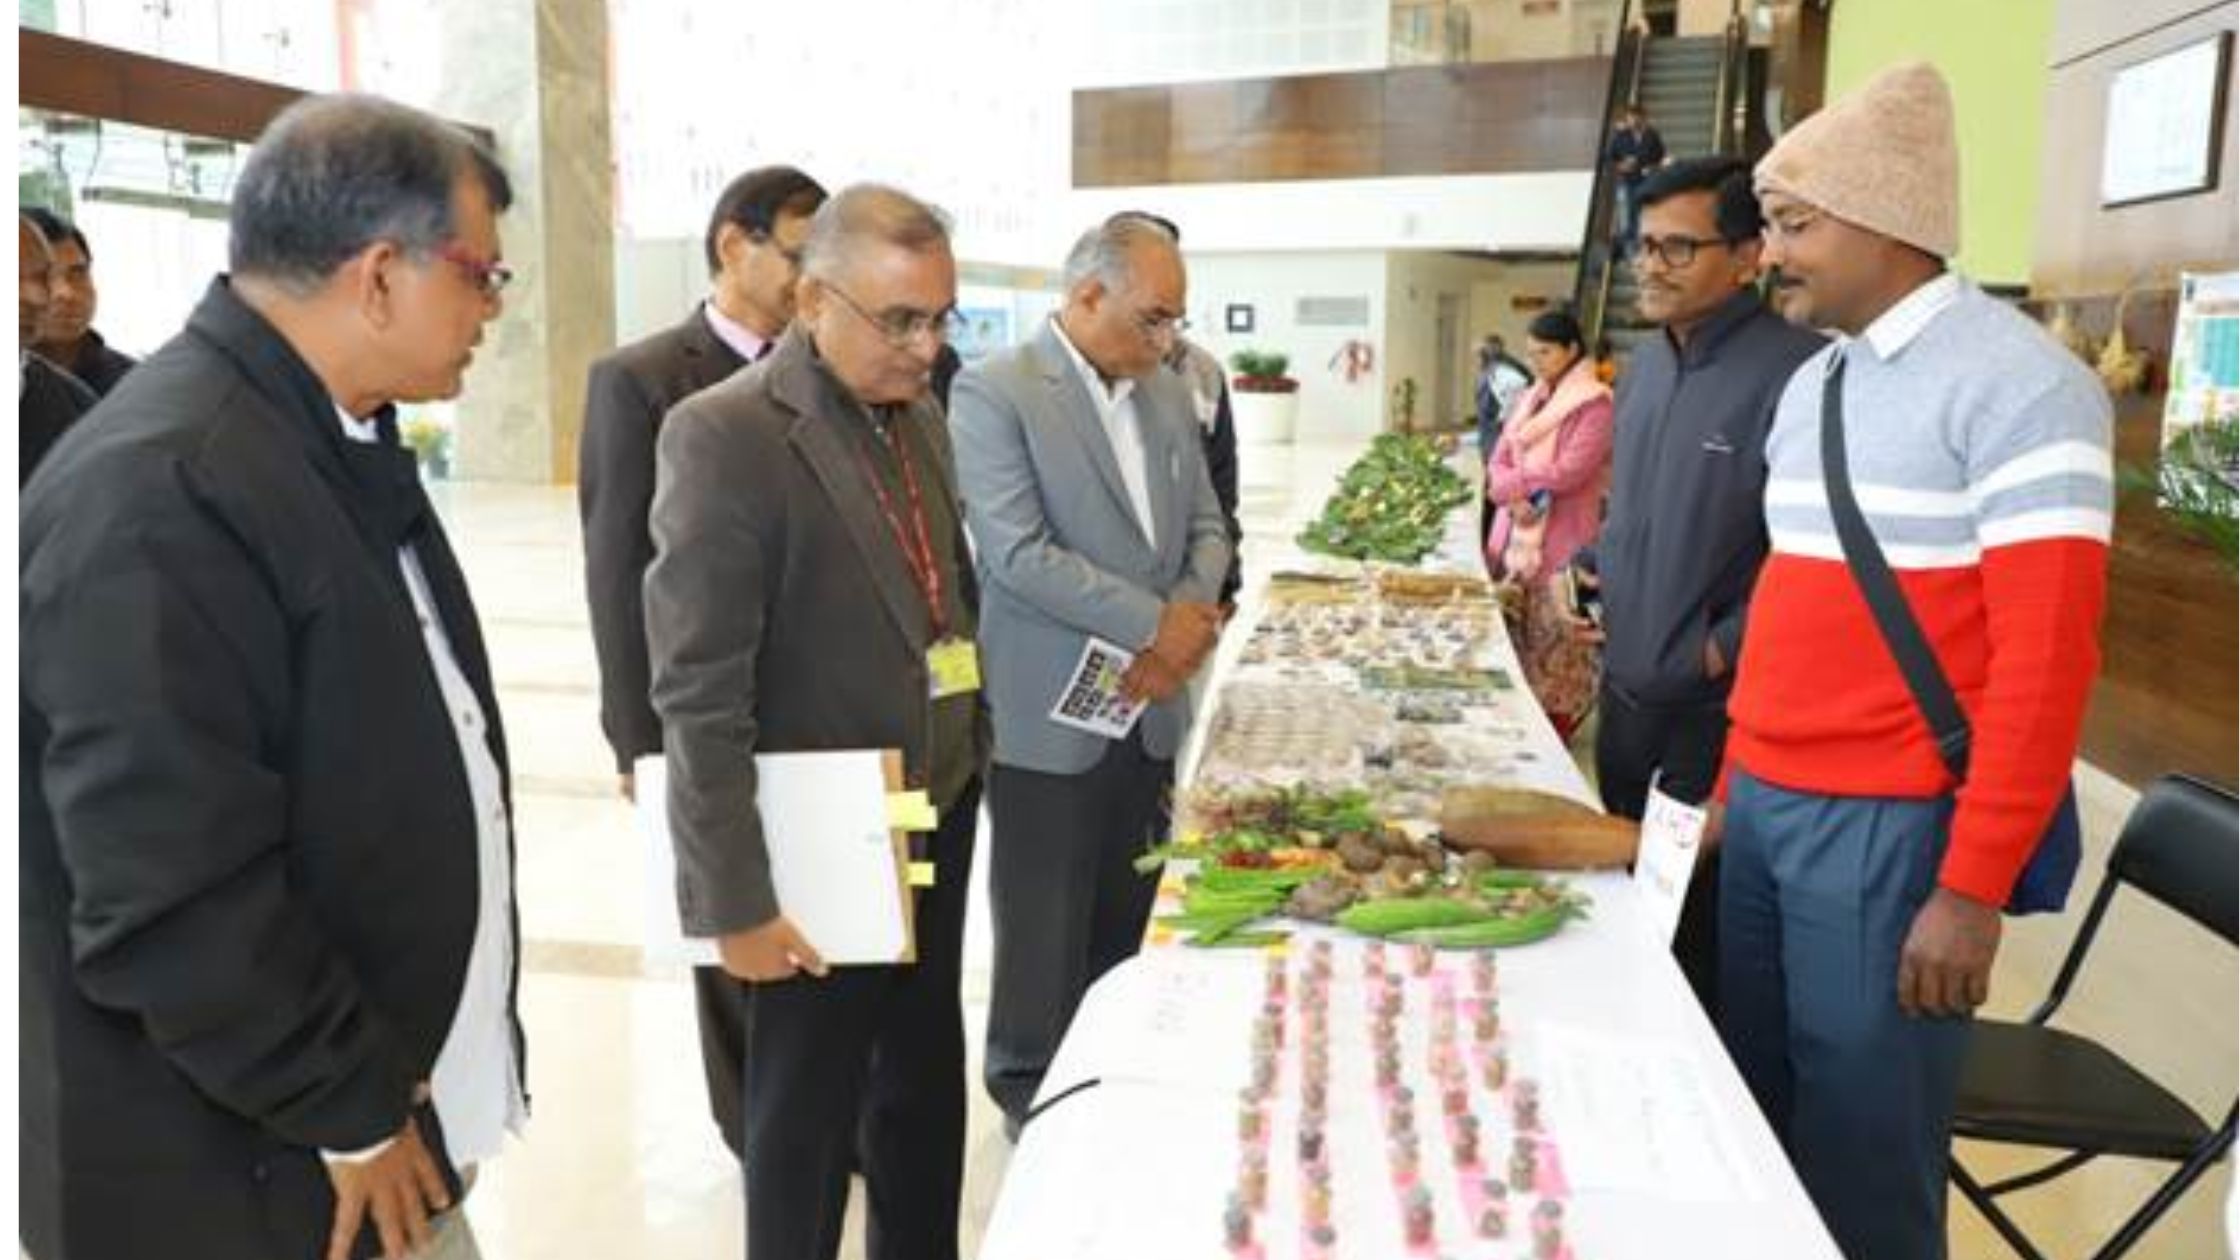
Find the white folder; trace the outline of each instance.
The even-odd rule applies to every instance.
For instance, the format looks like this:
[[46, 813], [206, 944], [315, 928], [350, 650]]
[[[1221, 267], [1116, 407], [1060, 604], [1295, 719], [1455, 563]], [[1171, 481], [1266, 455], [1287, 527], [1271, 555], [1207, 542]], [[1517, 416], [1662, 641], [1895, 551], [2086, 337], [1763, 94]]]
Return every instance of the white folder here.
[[[906, 840], [889, 826], [889, 754], [872, 750], [757, 754], [757, 801], [778, 905], [827, 963], [835, 965], [895, 964], [915, 959]], [[655, 754], [635, 762], [635, 790], [644, 854], [644, 955], [646, 962], [714, 965], [719, 959], [714, 939], [684, 936], [678, 909], [675, 851], [668, 823], [665, 759]]]

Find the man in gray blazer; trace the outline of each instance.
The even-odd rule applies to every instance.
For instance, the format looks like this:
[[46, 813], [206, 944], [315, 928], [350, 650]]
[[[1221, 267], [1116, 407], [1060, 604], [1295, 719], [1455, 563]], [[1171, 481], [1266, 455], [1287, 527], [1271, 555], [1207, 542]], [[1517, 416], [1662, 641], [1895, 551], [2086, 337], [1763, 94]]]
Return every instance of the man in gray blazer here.
[[[953, 386], [950, 423], [984, 598], [981, 628], [996, 746], [989, 784], [993, 853], [990, 882], [995, 934], [994, 980], [986, 1056], [986, 1084], [1015, 1136], [1086, 987], [1139, 946], [1157, 882], [1132, 870], [1132, 860], [1169, 830], [1174, 760], [1191, 722], [1186, 685], [1210, 654], [1221, 622], [1216, 601], [1233, 552], [1184, 383], [1161, 365], [1183, 319], [1186, 275], [1172, 234], [1148, 217], [1122, 214], [1083, 235], [1066, 260], [1064, 307], [1032, 341], [967, 368]], [[1048, 716], [1092, 637], [1135, 655], [1123, 686], [1151, 703], [1126, 737], [1112, 740], [1061, 724]]]
[[[807, 241], [797, 320], [764, 364], [690, 397], [668, 416], [659, 441], [652, 527], [657, 552], [644, 586], [654, 708], [662, 718], [682, 922], [689, 934], [719, 937], [724, 971], [746, 983], [744, 1142], [747, 1250], [756, 1260], [831, 1260], [839, 1245], [851, 1150], [858, 1142], [869, 1195], [869, 1260], [956, 1260], [966, 1089], [959, 978], [965, 905], [987, 733], [972, 649], [977, 601], [941, 413], [929, 394], [932, 365], [954, 311], [956, 272], [945, 224], [931, 208], [893, 189], [857, 185], [820, 208]], [[931, 863], [933, 886], [914, 889], [915, 963], [828, 969], [774, 888], [757, 807], [756, 753], [823, 749], [900, 749], [909, 786], [927, 791], [938, 812], [937, 830], [912, 837], [914, 859]]]

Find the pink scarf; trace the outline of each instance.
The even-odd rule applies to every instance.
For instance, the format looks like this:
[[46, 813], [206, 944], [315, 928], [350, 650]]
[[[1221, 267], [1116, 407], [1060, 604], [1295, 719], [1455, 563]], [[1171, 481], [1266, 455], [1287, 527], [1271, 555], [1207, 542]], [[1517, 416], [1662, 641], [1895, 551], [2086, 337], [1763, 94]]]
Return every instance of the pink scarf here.
[[[1583, 405], [1608, 397], [1610, 390], [1595, 377], [1589, 360], [1582, 355], [1552, 385], [1536, 381], [1504, 428], [1503, 440], [1510, 442], [1518, 469], [1525, 471], [1546, 471], [1556, 459], [1563, 424]], [[1510, 528], [1502, 559], [1505, 574], [1524, 582], [1539, 578], [1546, 532], [1554, 505], [1527, 524], [1510, 511]], [[1599, 496], [1600, 485], [1587, 488], [1587, 494]]]

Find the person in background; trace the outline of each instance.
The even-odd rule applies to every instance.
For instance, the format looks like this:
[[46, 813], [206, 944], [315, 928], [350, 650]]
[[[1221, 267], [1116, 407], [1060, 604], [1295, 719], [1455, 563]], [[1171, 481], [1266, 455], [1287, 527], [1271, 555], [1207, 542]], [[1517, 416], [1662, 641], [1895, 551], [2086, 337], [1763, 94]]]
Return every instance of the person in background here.
[[[1769, 555], [1752, 596], [1732, 695], [1720, 891], [1720, 1033], [1836, 1242], [1852, 1258], [1938, 1260], [1945, 1255], [1951, 1125], [1975, 1012], [1987, 999], [2007, 901], [2066, 793], [2098, 664], [2113, 505], [2111, 398], [2095, 375], [2037, 324], [1948, 269], [1959, 246], [1960, 162], [1950, 89], [1929, 64], [1896, 66], [1789, 131], [1755, 168], [1768, 245], [1803, 320], [1843, 335], [1798, 368], [1781, 395], [1767, 446]], [[1857, 505], [1966, 720], [1970, 736], [1963, 767], [1950, 769], [1846, 560], [1823, 471], [1823, 437], [1839, 435]], [[1841, 400], [1841, 428], [1827, 425], [1832, 400]]]
[[1650, 123], [1643, 108], [1635, 102], [1621, 107], [1619, 124], [1608, 141], [1604, 156], [1616, 182], [1617, 214], [1615, 237], [1618, 255], [1629, 258], [1635, 246], [1639, 224], [1639, 189], [1643, 180], [1666, 159], [1666, 149], [1661, 136]]
[[77, 378], [98, 396], [106, 396], [137, 360], [110, 347], [91, 325], [99, 307], [90, 245], [80, 227], [49, 210], [35, 207], [23, 211], [38, 227], [53, 251], [53, 294], [35, 346], [38, 352]]
[[[654, 553], [648, 519], [654, 490], [656, 446], [665, 415], [685, 398], [725, 379], [771, 352], [793, 318], [799, 258], [812, 216], [827, 194], [813, 178], [790, 166], [769, 166], [741, 173], [718, 195], [702, 240], [710, 291], [680, 323], [612, 351], [592, 364], [588, 374], [578, 491], [584, 542], [586, 591], [601, 686], [601, 725], [613, 753], [621, 794], [633, 800], [635, 760], [662, 752], [661, 725], [651, 705], [642, 580]], [[739, 1063], [745, 1041], [744, 986], [717, 966], [694, 967], [696, 1007], [712, 1117], [724, 1142], [737, 1155], [742, 1149]]]
[[[1480, 346], [1474, 396], [1477, 424], [1478, 462], [1481, 470], [1488, 461], [1497, 443], [1501, 423], [1509, 410], [1531, 385], [1530, 370], [1507, 352], [1505, 340], [1497, 334], [1488, 333]], [[1481, 494], [1477, 536], [1483, 540], [1491, 529], [1494, 507], [1490, 499]]]
[[19, 213], [19, 488], [28, 483], [33, 473], [60, 436], [99, 401], [90, 389], [31, 349], [52, 302], [54, 266], [49, 244], [32, 217]]
[[[1691, 805], [1710, 798], [1726, 743], [1726, 707], [1750, 594], [1768, 547], [1763, 511], [1765, 437], [1780, 393], [1796, 366], [1822, 345], [1822, 339], [1784, 323], [1758, 297], [1762, 222], [1747, 163], [1732, 157], [1683, 159], [1663, 166], [1642, 184], [1642, 236], [1635, 258], [1641, 315], [1660, 330], [1637, 345], [1615, 399], [1613, 471], [1608, 513], [1595, 548], [1603, 622], [1581, 629], [1591, 639], [1607, 632], [1595, 751], [1596, 781], [1605, 808], [1616, 817], [1640, 819], [1653, 778], [1664, 795]], [[1705, 1010], [1716, 1011], [1717, 852], [1699, 859], [1672, 948]]]
[[1609, 389], [1595, 378], [1576, 319], [1566, 310], [1544, 312], [1530, 323], [1526, 345], [1536, 380], [1504, 425], [1487, 468], [1485, 495], [1496, 511], [1484, 544], [1489, 573], [1520, 594], [1510, 619], [1527, 681], [1562, 739], [1568, 740], [1592, 708], [1597, 688], [1598, 650], [1572, 631], [1569, 564], [1597, 535], [1610, 468], [1613, 405]]

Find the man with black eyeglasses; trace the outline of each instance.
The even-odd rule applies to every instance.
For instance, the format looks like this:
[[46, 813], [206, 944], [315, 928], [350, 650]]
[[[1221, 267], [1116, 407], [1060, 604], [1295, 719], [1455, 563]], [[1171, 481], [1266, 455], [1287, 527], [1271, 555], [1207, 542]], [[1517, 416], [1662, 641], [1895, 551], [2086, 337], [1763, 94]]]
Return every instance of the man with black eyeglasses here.
[[[813, 178], [787, 165], [750, 169], [727, 185], [713, 209], [703, 241], [710, 293], [681, 323], [619, 348], [593, 363], [589, 371], [578, 488], [585, 549], [587, 598], [601, 681], [601, 724], [613, 752], [621, 794], [634, 799], [634, 763], [662, 750], [661, 726], [651, 705], [642, 582], [654, 552], [647, 519], [654, 491], [656, 442], [666, 413], [684, 399], [768, 355], [792, 319], [801, 248], [826, 191]], [[745, 1038], [742, 987], [716, 967], [695, 967], [696, 1003], [712, 1116], [728, 1148], [741, 1152], [740, 1057]]]
[[[1639, 344], [1617, 389], [1612, 487], [1598, 551], [1606, 646], [1596, 757], [1600, 796], [1611, 814], [1639, 819], [1653, 777], [1666, 795], [1694, 804], [1710, 795], [1722, 758], [1727, 728], [1725, 709], [1749, 594], [1769, 546], [1762, 514], [1765, 437], [1782, 388], [1796, 366], [1822, 344], [1819, 337], [1783, 322], [1757, 296], [1762, 224], [1747, 164], [1735, 158], [1685, 159], [1657, 170], [1641, 186], [1642, 228], [1635, 260], [1642, 315], [1663, 331]], [[1691, 885], [1674, 946], [1680, 964], [1708, 1011], [1716, 998], [1716, 857], [1707, 853]]]
[[[768, 360], [686, 400], [667, 417], [659, 442], [652, 526], [657, 552], [644, 584], [655, 709], [662, 718], [681, 922], [688, 935], [718, 938], [723, 970], [745, 986], [744, 1141], [747, 1253], [757, 1260], [832, 1260], [840, 1244], [851, 1154], [859, 1151], [868, 1197], [868, 1260], [956, 1260], [967, 1090], [960, 976], [965, 907], [988, 736], [975, 641], [978, 606], [945, 424], [930, 391], [933, 362], [954, 323], [957, 269], [945, 217], [907, 192], [857, 184], [819, 208], [806, 241], [798, 315]], [[901, 750], [906, 785], [931, 799], [938, 826], [912, 836], [913, 962], [829, 967], [774, 882], [759, 813], [755, 755], [829, 749]]]
[[[984, 1077], [1015, 1135], [1086, 988], [1140, 946], [1157, 882], [1131, 864], [1170, 830], [1174, 763], [1191, 721], [1187, 684], [1208, 660], [1220, 627], [1218, 600], [1233, 551], [1185, 381], [1162, 367], [1185, 310], [1185, 271], [1173, 233], [1145, 215], [1119, 215], [1084, 233], [1066, 259], [1064, 305], [1036, 338], [965, 369], [956, 382], [951, 415], [960, 478], [986, 600], [982, 624], [996, 743], [989, 784], [995, 959]], [[1149, 703], [1126, 732], [1115, 739], [1063, 723], [1052, 712], [1093, 639], [1133, 655], [1121, 689]]]

